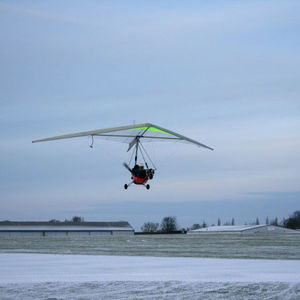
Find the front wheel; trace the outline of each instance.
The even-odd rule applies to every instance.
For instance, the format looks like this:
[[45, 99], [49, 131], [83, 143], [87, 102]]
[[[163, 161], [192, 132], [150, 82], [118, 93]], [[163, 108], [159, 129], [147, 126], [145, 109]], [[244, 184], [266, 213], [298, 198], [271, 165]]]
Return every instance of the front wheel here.
[[147, 183], [146, 187], [149, 191], [150, 188], [150, 185], [148, 184]]
[[127, 191], [128, 186], [126, 183], [124, 186], [125, 191], [126, 189]]

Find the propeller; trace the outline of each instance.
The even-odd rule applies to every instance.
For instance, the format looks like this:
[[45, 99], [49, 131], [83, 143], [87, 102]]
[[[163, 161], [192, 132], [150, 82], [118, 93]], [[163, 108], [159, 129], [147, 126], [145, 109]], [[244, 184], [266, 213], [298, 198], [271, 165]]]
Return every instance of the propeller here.
[[123, 165], [131, 174], [132, 172], [132, 170], [127, 163], [124, 162]]

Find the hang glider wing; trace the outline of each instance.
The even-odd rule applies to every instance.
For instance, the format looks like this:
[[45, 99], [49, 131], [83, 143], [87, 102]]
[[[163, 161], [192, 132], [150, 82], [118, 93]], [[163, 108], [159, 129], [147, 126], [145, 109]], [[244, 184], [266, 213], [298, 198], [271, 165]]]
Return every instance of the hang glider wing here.
[[149, 123], [142, 124], [138, 124], [126, 126], [95, 130], [63, 135], [31, 141], [34, 143], [39, 142], [48, 141], [78, 137], [88, 136], [99, 137], [110, 140], [113, 140], [129, 144], [128, 151], [133, 147], [138, 139], [143, 142], [162, 141], [177, 141], [191, 143], [196, 145], [202, 147], [212, 150], [212, 148], [205, 145], [199, 142], [184, 136], [177, 133], [153, 124]]

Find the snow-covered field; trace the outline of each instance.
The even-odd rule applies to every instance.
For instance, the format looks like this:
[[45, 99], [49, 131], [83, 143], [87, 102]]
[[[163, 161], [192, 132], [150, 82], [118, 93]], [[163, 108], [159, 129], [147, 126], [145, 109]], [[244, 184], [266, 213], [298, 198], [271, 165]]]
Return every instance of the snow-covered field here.
[[300, 261], [290, 260], [215, 259], [209, 258], [150, 257], [124, 256], [78, 255], [25, 254], [0, 254], [0, 291], [1, 299], [18, 299], [56, 298], [61, 299], [70, 298], [85, 299], [96, 298], [108, 299], [139, 298], [194, 299], [205, 297], [209, 299], [221, 298], [254, 299], [271, 298], [277, 296], [281, 299], [295, 299], [300, 298]]
[[133, 281], [187, 281], [210, 282], [273, 282], [277, 281], [290, 282], [300, 282], [300, 261], [284, 260], [258, 260], [236, 259], [188, 258], [152, 257], [120, 256], [69, 255], [29, 254], [0, 254], [0, 282], [3, 283], [64, 281], [64, 282], [103, 281], [122, 281], [126, 280]]
[[277, 234], [273, 235], [207, 234], [206, 235], [164, 235], [150, 236], [42, 238], [18, 238], [0, 239], [0, 299], [196, 299], [300, 299], [300, 235]]
[[300, 289], [300, 284], [280, 283], [223, 283], [171, 281], [93, 281], [91, 282], [79, 282], [69, 283], [59, 282], [16, 284], [0, 285], [0, 291], [1, 299], [47, 299], [51, 300], [58, 299], [108, 299], [112, 300], [125, 299], [169, 299], [199, 299], [204, 300], [225, 299], [244, 300], [242, 299], [261, 300], [269, 299], [276, 300], [282, 300], [286, 299], [295, 300], [299, 299]]

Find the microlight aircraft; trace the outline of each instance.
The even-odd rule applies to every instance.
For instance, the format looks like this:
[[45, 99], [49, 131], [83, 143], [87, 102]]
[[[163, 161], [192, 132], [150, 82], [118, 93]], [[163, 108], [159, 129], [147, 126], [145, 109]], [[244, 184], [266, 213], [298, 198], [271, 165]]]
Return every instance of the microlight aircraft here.
[[[98, 137], [104, 139], [117, 141], [128, 144], [128, 151], [132, 150], [132, 154], [129, 163], [123, 163], [124, 167], [131, 173], [131, 181], [129, 184], [125, 184], [124, 187], [126, 189], [133, 183], [137, 185], [142, 185], [149, 189], [150, 185], [146, 182], [153, 179], [156, 170], [155, 166], [142, 143], [161, 141], [182, 142], [189, 143], [212, 150], [212, 148], [192, 139], [172, 131], [150, 123], [145, 123], [143, 124], [137, 124], [119, 127], [108, 128], [69, 134], [51, 137], [32, 141], [32, 143], [64, 139], [87, 136], [91, 136], [92, 140], [92, 144], [90, 146], [92, 149], [94, 142], [94, 137]], [[146, 169], [142, 163], [138, 164], [138, 154], [140, 153], [145, 164]], [[151, 163], [153, 167], [149, 167], [145, 157], [146, 156]], [[131, 168], [130, 166], [133, 156], [134, 154], [134, 166]]]

